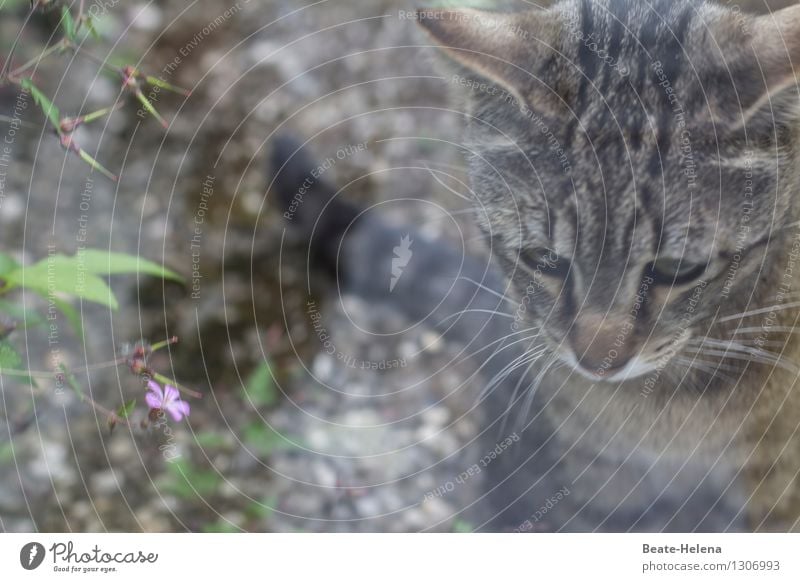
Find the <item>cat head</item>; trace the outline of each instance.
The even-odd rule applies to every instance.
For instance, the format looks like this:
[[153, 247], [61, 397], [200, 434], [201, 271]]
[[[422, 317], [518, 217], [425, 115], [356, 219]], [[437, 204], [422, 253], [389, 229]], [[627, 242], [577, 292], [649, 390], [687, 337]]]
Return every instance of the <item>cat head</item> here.
[[558, 357], [592, 380], [615, 380], [643, 375], [675, 361], [684, 349], [708, 334], [715, 337], [721, 316], [760, 307], [773, 298], [786, 265], [781, 263], [796, 213], [791, 196], [798, 186], [796, 154], [800, 98], [792, 64], [800, 62], [800, 6], [764, 16], [747, 15], [709, 2], [682, 0], [564, 0], [546, 9], [510, 14], [463, 10], [419, 11], [419, 21], [457, 66], [449, 78], [466, 103], [467, 138], [473, 194], [480, 216], [480, 224], [524, 305], [528, 326], [537, 329]]

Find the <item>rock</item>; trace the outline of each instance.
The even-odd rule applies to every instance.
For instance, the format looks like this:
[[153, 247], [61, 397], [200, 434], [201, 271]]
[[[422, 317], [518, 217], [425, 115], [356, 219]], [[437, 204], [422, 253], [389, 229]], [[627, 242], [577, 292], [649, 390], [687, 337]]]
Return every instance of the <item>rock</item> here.
[[122, 490], [125, 479], [124, 474], [116, 475], [113, 469], [107, 469], [107, 470], [96, 473], [90, 478], [90, 486], [93, 494], [107, 496], [112, 495]]

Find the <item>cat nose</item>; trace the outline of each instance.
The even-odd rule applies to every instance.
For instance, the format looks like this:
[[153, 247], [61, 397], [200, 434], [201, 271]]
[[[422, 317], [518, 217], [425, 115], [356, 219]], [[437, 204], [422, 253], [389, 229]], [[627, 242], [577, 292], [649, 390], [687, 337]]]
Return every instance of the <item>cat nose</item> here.
[[586, 314], [578, 317], [574, 325], [570, 338], [570, 344], [581, 367], [595, 375], [602, 376], [612, 375], [626, 366], [633, 356], [634, 350], [632, 334], [633, 326], [625, 320], [598, 314]]

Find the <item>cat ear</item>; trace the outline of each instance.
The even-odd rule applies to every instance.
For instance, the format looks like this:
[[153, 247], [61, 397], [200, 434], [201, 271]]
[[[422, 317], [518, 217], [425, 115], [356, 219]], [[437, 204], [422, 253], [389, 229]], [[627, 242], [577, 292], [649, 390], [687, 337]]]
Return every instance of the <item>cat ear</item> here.
[[793, 5], [773, 13], [757, 17], [753, 21], [751, 42], [757, 59], [757, 68], [762, 76], [765, 90], [743, 113], [745, 123], [760, 114], [779, 115], [787, 114], [800, 115], [800, 95], [797, 76], [800, 75], [800, 5]]
[[554, 88], [547, 88], [545, 79], [537, 78], [532, 68], [539, 67], [548, 53], [553, 54], [560, 27], [554, 14], [544, 10], [508, 14], [489, 12], [466, 8], [455, 10], [417, 10], [417, 20], [451, 58], [470, 71], [500, 86], [522, 103], [530, 106], [534, 100], [539, 106], [542, 100], [553, 101], [556, 96]]

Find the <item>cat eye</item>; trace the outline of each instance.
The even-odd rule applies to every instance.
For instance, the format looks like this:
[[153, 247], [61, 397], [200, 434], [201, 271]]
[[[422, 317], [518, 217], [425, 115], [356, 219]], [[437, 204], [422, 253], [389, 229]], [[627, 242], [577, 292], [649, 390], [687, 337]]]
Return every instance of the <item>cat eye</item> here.
[[569, 272], [570, 262], [559, 257], [557, 253], [553, 250], [545, 248], [540, 248], [529, 250], [525, 249], [521, 251], [519, 256], [520, 260], [527, 269], [535, 274], [540, 274], [555, 277], [566, 278]]
[[695, 281], [706, 271], [707, 265], [703, 264], [695, 263], [677, 258], [660, 259], [651, 263], [648, 269], [650, 275], [654, 280], [656, 284], [665, 285], [682, 285]]

